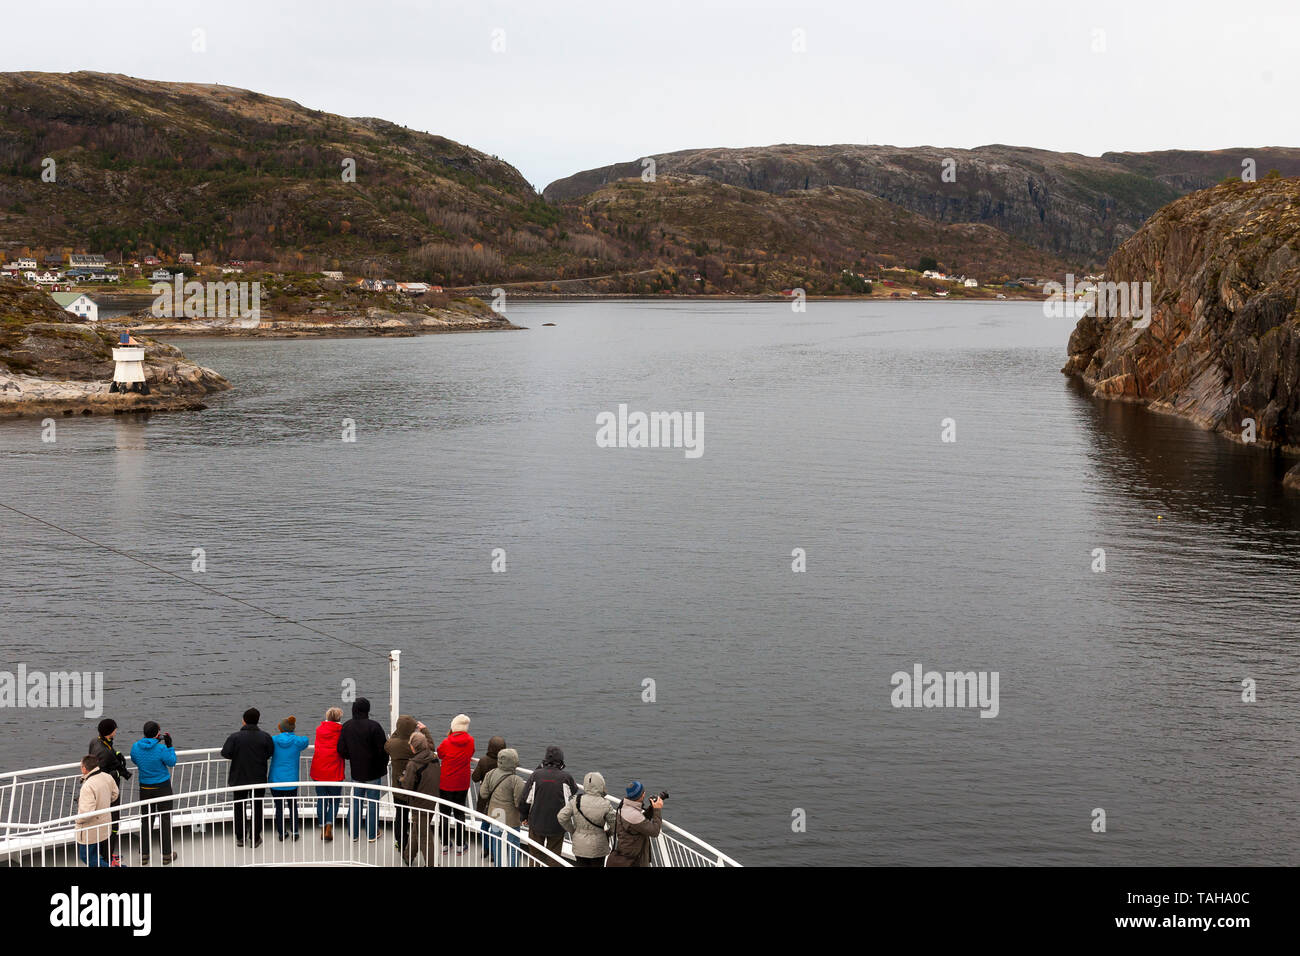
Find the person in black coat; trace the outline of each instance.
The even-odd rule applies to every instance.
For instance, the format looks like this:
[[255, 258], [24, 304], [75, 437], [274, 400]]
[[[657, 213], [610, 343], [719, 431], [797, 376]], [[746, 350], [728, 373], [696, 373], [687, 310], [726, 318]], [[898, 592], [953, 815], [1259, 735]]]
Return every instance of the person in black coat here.
[[[243, 714], [243, 724], [239, 730], [228, 737], [221, 751], [222, 757], [231, 760], [228, 779], [231, 786], [266, 783], [268, 779], [268, 765], [274, 751], [274, 744], [271, 736], [259, 728], [260, 712], [255, 708], [250, 708]], [[263, 843], [263, 790], [258, 788], [234, 792], [234, 828], [236, 845], [243, 847], [245, 834], [245, 815], [251, 807], [252, 818], [250, 833], [254, 849]]]
[[[388, 763], [388, 755], [385, 748], [387, 738], [380, 724], [369, 718], [370, 702], [362, 696], [352, 704], [352, 718], [343, 724], [338, 740], [337, 753], [349, 762], [351, 778], [354, 782], [381, 785]], [[377, 841], [380, 791], [355, 786], [349, 810], [349, 829], [354, 841], [358, 840], [362, 807], [366, 808], [368, 838], [371, 843]]]
[[565, 831], [558, 820], [558, 813], [578, 791], [576, 781], [565, 768], [563, 751], [557, 746], [548, 746], [543, 763], [530, 775], [518, 804], [518, 808], [522, 821], [528, 825], [530, 838], [558, 855], [562, 852]]

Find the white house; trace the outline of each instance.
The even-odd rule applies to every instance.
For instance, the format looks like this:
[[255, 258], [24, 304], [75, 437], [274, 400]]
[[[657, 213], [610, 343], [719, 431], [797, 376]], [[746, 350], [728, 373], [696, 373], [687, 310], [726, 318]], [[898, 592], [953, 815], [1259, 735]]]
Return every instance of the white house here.
[[979, 284], [978, 280], [971, 278], [966, 278], [963, 285], [967, 288], [978, 288]]
[[335, 271], [327, 270], [322, 272], [322, 274], [325, 278], [340, 281], [345, 277], [342, 271]]
[[170, 281], [172, 277], [171, 272], [164, 268], [160, 268], [152, 272], [149, 277], [151, 281]]
[[428, 283], [420, 282], [397, 282], [397, 289], [402, 292], [413, 295], [422, 294], [431, 290]]
[[57, 273], [47, 271], [35, 275], [34, 281], [40, 285], [53, 285], [65, 280]]
[[98, 304], [86, 294], [73, 292], [55, 292], [50, 294], [52, 299], [62, 308], [88, 322], [98, 322]]
[[69, 266], [73, 268], [102, 268], [107, 265], [105, 256], [98, 254], [74, 254], [69, 255]]
[[35, 270], [38, 268], [38, 264], [34, 258], [25, 258], [17, 260], [17, 264], [18, 268], [24, 270]]

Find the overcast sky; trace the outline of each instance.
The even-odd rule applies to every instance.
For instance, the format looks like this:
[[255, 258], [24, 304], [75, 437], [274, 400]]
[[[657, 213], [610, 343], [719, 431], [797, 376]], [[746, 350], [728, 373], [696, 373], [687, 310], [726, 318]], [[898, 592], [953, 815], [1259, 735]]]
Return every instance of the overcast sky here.
[[[1046, 0], [877, 4], [847, 0], [706, 0], [647, 2], [612, 0], [218, 0], [0, 0], [6, 27], [0, 34], [0, 62], [5, 70], [120, 72], [149, 79], [220, 83], [293, 99], [309, 107], [352, 116], [373, 115], [460, 141], [508, 160], [538, 187], [581, 169], [689, 147], [851, 143], [969, 147], [996, 142], [1098, 154], [1110, 150], [1300, 146], [1300, 0], [1065, 2]], [[204, 51], [196, 52], [195, 30], [203, 30]]]

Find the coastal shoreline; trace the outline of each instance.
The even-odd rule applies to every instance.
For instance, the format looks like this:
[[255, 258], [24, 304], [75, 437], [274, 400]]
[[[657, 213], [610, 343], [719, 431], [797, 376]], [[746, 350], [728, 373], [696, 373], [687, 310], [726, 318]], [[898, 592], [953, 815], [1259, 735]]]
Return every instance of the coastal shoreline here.
[[[646, 295], [603, 293], [535, 294], [514, 292], [508, 294], [509, 298], [531, 302], [640, 301], [767, 302], [778, 304], [786, 304], [795, 301], [792, 297], [764, 295], [743, 295], [737, 294], [697, 295], [653, 294]], [[992, 303], [1017, 301], [1042, 303], [1043, 296], [1016, 296], [1008, 295], [1004, 298], [963, 296], [959, 297], [918, 296], [914, 298], [909, 295], [895, 299], [888, 296], [866, 295], [807, 295], [804, 301], [829, 302], [857, 302], [894, 303], [923, 301], [933, 303]]]
[[[131, 331], [149, 335], [158, 339], [237, 338], [280, 340], [313, 339], [392, 338], [412, 338], [435, 335], [487, 332], [527, 331], [527, 327], [504, 324], [486, 327], [416, 328], [354, 328], [342, 326], [323, 326], [319, 329], [303, 328], [282, 329], [274, 328], [198, 327], [175, 325], [145, 326], [131, 326]], [[112, 324], [111, 319], [104, 324]]]
[[120, 400], [108, 401], [88, 392], [86, 397], [78, 399], [40, 400], [9, 402], [0, 402], [0, 420], [32, 418], [146, 414], [155, 412], [198, 411], [206, 410], [209, 406], [204, 402], [192, 396], [123, 396]]

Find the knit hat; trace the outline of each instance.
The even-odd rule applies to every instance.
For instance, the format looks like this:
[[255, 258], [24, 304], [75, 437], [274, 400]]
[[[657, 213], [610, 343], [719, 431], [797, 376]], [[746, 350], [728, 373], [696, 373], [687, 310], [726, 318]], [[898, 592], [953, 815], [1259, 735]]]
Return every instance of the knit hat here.
[[636, 800], [640, 798], [644, 791], [643, 784], [639, 781], [634, 781], [626, 789], [626, 797], [632, 800]]
[[156, 738], [158, 735], [161, 728], [157, 722], [151, 720], [151, 721], [146, 722], [143, 728], [143, 738]]
[[470, 725], [470, 718], [466, 715], [462, 713], [457, 715], [451, 722], [450, 727], [451, 732], [467, 732]]
[[280, 721], [278, 727], [281, 732], [296, 733], [296, 718], [292, 715]]
[[117, 724], [112, 718], [103, 718], [98, 725], [97, 729], [99, 737], [106, 737], [117, 729]]

